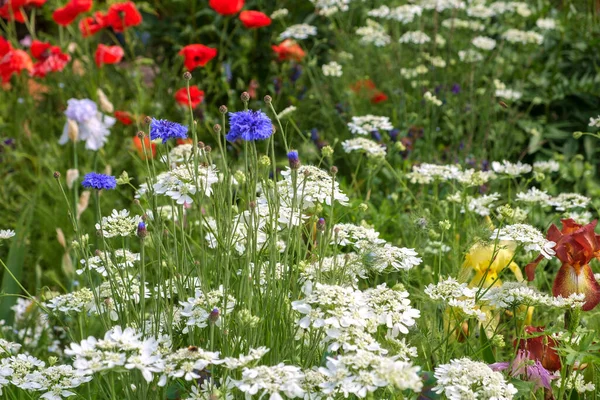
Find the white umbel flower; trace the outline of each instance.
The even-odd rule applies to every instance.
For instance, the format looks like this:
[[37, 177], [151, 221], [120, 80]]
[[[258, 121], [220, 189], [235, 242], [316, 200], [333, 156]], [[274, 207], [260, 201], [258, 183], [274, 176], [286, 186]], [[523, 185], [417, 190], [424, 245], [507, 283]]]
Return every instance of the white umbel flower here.
[[348, 123], [348, 127], [353, 134], [364, 135], [369, 135], [373, 131], [388, 131], [393, 129], [393, 125], [391, 123], [389, 118], [384, 116], [367, 115], [363, 116], [356, 116], [352, 117], [352, 121]]
[[15, 236], [15, 234], [14, 230], [0, 230], [0, 240], [5, 240], [11, 238]]
[[345, 152], [348, 153], [357, 151], [366, 154], [370, 158], [384, 158], [386, 155], [386, 149], [378, 143], [372, 140], [364, 138], [358, 138], [350, 139], [343, 142], [342, 146]]
[[306, 24], [297, 24], [289, 27], [283, 32], [279, 36], [279, 40], [290, 39], [295, 39], [297, 40], [306, 39], [311, 36], [315, 36], [317, 33], [317, 28], [314, 26]]
[[547, 240], [539, 230], [528, 224], [515, 224], [505, 226], [499, 229], [495, 229], [490, 239], [504, 241], [513, 241], [524, 246], [525, 251], [532, 251], [541, 253], [545, 258], [550, 259], [555, 255], [554, 247], [557, 243]]
[[102, 217], [101, 223], [95, 225], [96, 229], [102, 233], [103, 237], [107, 238], [118, 237], [127, 237], [132, 235], [136, 232], [138, 225], [142, 220], [141, 216], [129, 216], [129, 211], [124, 209], [119, 211], [113, 210], [110, 216]]
[[517, 392], [516, 388], [511, 384], [506, 382], [502, 374], [494, 371], [486, 364], [481, 362], [473, 361], [467, 358], [454, 359], [448, 364], [439, 365], [435, 370], [434, 375], [437, 381], [437, 386], [433, 389], [438, 393], [442, 393], [450, 400], [478, 399], [483, 400], [511, 400]]

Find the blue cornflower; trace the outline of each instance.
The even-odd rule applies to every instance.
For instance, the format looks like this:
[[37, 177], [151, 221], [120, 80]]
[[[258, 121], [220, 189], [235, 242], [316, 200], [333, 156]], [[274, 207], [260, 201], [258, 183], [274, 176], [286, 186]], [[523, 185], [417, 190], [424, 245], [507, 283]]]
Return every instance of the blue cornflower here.
[[162, 139], [163, 144], [167, 142], [168, 139], [176, 138], [187, 139], [187, 134], [188, 128], [180, 124], [166, 120], [158, 120], [153, 118], [151, 122], [150, 131], [150, 136], [151, 140]]
[[104, 189], [108, 190], [116, 188], [116, 179], [114, 176], [106, 175], [92, 172], [85, 175], [81, 185], [86, 188], [90, 188], [98, 190]]
[[290, 169], [296, 170], [300, 167], [300, 163], [298, 151], [294, 150], [290, 150], [287, 155], [289, 163]]
[[229, 114], [230, 129], [226, 137], [228, 141], [233, 142], [240, 138], [245, 141], [265, 140], [271, 136], [273, 132], [272, 122], [266, 114], [261, 111], [256, 111], [248, 110]]

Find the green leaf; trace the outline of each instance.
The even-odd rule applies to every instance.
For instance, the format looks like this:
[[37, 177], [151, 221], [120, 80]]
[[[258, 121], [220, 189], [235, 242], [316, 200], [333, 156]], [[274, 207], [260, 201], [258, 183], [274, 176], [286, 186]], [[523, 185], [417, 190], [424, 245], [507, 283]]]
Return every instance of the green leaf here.
[[480, 329], [480, 340], [482, 347], [482, 354], [484, 359], [486, 363], [491, 364], [495, 363], [496, 361], [495, 357], [492, 350], [492, 345], [490, 341], [487, 337], [484, 327], [481, 324]]

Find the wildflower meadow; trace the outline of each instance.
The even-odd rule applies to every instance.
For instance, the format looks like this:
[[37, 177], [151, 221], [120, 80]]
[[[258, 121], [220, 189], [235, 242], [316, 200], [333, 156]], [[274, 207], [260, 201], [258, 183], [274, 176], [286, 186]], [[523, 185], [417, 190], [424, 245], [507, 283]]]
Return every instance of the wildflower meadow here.
[[597, 226], [600, 202], [600, 0], [105, 0], [0, 0], [0, 398], [9, 400], [62, 399], [216, 400], [220, 399], [549, 400], [596, 399], [600, 388], [600, 239]]

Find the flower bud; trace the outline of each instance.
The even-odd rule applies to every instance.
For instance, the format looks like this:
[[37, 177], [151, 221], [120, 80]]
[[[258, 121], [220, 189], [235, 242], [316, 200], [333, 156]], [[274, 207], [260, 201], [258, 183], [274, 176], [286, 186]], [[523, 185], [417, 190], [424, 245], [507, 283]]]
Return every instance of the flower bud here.
[[186, 71], [185, 73], [184, 71], [183, 78], [188, 81], [191, 80], [192, 76], [192, 74], [188, 71]]
[[210, 153], [212, 149], [211, 146], [207, 146], [209, 145], [205, 146], [204, 150], [206, 153]]
[[324, 146], [321, 151], [324, 158], [330, 158], [333, 156], [334, 152], [333, 148], [331, 146], [327, 145], [328, 146]]
[[79, 176], [79, 171], [76, 169], [68, 169], [66, 175], [66, 183], [68, 188], [71, 189], [78, 178]]
[[148, 116], [147, 115], [144, 119], [145, 124], [149, 125], [152, 121], [152, 117]]
[[221, 125], [217, 124], [216, 123], [213, 127], [214, 132], [218, 134], [219, 132], [220, 134], [222, 127], [221, 129]]
[[78, 140], [79, 132], [79, 127], [76, 121], [72, 120], [69, 119], [67, 123], [67, 131], [69, 139], [73, 142], [75, 142]]
[[113, 113], [114, 111], [114, 107], [112, 103], [109, 100], [105, 93], [99, 88], [97, 90], [97, 94], [99, 102], [100, 109], [104, 112], [107, 113]]
[[330, 173], [334, 176], [338, 173], [338, 168], [336, 166], [332, 166], [330, 169]]
[[141, 239], [143, 240], [147, 235], [147, 231], [146, 224], [142, 221], [140, 221], [137, 228], [137, 236]]
[[55, 179], [59, 179], [61, 175], [60, 172], [56, 171], [53, 174], [53, 175]]
[[269, 157], [266, 155], [262, 155], [259, 159], [259, 165], [265, 167], [267, 167], [271, 165], [271, 161]]
[[243, 102], [246, 103], [250, 100], [250, 96], [248, 92], [243, 92], [240, 97]]
[[209, 322], [213, 323], [213, 324], [217, 322], [219, 318], [220, 313], [218, 308], [215, 307], [210, 313], [208, 318]]
[[290, 169], [295, 170], [299, 168], [301, 164], [299, 158], [298, 151], [294, 150], [290, 150], [287, 155]]
[[575, 131], [577, 132], [573, 132], [573, 138], [578, 139], [582, 137], [584, 133], [580, 131]]
[[323, 232], [325, 231], [326, 223], [325, 219], [320, 217], [316, 224], [316, 228], [319, 232]]
[[226, 114], [228, 112], [228, 108], [224, 105], [221, 105], [219, 108], [219, 112], [223, 113], [221, 114]]
[[272, 97], [268, 95], [264, 96], [264, 101], [266, 104], [270, 104], [272, 101]]

